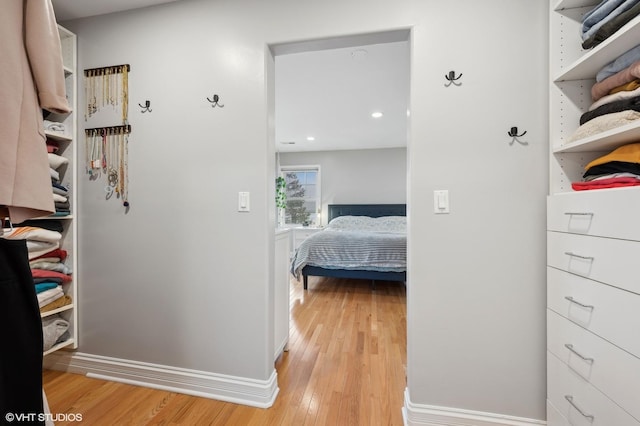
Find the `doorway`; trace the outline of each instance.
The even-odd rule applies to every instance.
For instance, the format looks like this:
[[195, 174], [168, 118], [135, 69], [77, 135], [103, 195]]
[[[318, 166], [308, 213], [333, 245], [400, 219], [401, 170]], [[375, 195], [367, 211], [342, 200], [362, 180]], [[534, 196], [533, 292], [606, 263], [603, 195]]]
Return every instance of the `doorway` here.
[[[275, 154], [273, 172], [276, 177], [280, 167], [319, 165], [322, 169], [320, 224], [326, 225], [326, 205], [332, 203], [407, 203], [407, 153], [408, 101], [410, 89], [410, 67], [409, 29], [378, 33], [273, 45], [269, 49], [271, 63], [268, 67], [268, 99], [273, 126], [270, 130], [269, 149]], [[357, 171], [344, 169], [353, 168], [362, 172], [366, 166], [355, 165], [357, 160], [370, 165], [372, 158], [378, 158], [392, 152], [397, 155], [398, 150], [404, 153], [404, 163], [402, 171], [403, 193], [394, 197], [392, 184], [385, 195], [365, 187], [347, 188], [347, 176]], [[382, 112], [384, 120], [395, 121], [396, 126], [384, 126], [371, 115], [376, 112]], [[375, 72], [392, 81], [367, 84], [368, 76], [374, 81]], [[385, 171], [379, 171], [376, 176], [367, 176], [365, 180], [385, 179]], [[386, 56], [388, 69], [375, 62], [382, 58], [383, 52]], [[352, 293], [362, 293], [365, 287], [355, 285]], [[291, 373], [278, 371], [285, 383]], [[360, 112], [360, 117], [349, 120], [352, 112]], [[361, 78], [353, 80], [351, 75], [358, 72]], [[389, 90], [402, 91], [401, 97]], [[406, 330], [406, 317], [402, 317], [403, 324]], [[301, 330], [295, 330], [298, 339]], [[345, 61], [350, 69], [343, 68]], [[295, 303], [305, 303], [301, 298]], [[396, 371], [405, 366], [395, 366]], [[405, 353], [407, 341], [403, 341]], [[292, 293], [300, 292], [293, 288]]]

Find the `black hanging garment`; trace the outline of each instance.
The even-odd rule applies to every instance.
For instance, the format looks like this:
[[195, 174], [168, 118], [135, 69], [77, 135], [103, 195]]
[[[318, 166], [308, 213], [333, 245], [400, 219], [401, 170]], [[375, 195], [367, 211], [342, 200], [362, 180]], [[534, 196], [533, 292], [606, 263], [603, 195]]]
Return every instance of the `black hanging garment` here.
[[28, 253], [25, 240], [5, 240], [0, 237], [0, 322], [3, 332], [0, 348], [0, 424], [4, 424], [11, 415], [25, 415], [30, 417], [22, 417], [23, 421], [14, 421], [20, 425], [29, 424], [45, 424], [38, 417], [42, 418], [43, 408], [42, 380], [43, 344], [42, 326], [35, 288], [29, 264]]

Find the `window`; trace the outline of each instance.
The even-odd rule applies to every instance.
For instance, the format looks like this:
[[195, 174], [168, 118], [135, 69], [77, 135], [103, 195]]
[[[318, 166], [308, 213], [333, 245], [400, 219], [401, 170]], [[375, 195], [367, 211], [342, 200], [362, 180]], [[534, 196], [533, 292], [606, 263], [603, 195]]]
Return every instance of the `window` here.
[[285, 179], [286, 203], [286, 207], [281, 214], [284, 214], [284, 223], [292, 225], [311, 224], [319, 225], [321, 203], [320, 194], [320, 166], [288, 166], [280, 168], [281, 176]]

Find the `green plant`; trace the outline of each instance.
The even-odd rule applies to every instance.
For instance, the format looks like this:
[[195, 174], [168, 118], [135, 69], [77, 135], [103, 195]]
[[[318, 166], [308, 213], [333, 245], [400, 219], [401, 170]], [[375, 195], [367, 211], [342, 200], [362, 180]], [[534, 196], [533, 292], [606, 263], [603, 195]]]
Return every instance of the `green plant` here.
[[284, 178], [281, 176], [276, 178], [276, 208], [286, 208], [286, 183]]

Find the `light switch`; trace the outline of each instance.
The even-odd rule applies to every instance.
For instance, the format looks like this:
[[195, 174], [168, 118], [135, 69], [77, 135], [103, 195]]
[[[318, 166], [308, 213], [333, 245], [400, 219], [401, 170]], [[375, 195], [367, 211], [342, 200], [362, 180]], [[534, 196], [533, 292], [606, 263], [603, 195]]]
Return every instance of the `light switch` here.
[[238, 195], [238, 211], [241, 212], [249, 212], [250, 210], [250, 193], [248, 192], [239, 192]]
[[450, 212], [449, 203], [449, 197], [448, 190], [434, 190], [434, 214], [447, 214]]

